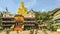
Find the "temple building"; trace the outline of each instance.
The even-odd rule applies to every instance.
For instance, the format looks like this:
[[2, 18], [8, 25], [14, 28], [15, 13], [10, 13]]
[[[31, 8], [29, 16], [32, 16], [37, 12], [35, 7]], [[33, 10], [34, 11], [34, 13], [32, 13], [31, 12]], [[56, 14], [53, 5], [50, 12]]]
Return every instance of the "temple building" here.
[[18, 13], [11, 16], [10, 15], [8, 11], [9, 10], [5, 10], [3, 13], [2, 21], [2, 25], [0, 25], [4, 28], [2, 29], [9, 28], [10, 29], [11, 28], [15, 31], [21, 31], [22, 29], [26, 30], [25, 29], [37, 28], [38, 25], [37, 24], [35, 20], [35, 14], [33, 10], [31, 9], [29, 12], [27, 9], [26, 7], [25, 9], [24, 2], [21, 2], [17, 12]]
[[58, 29], [60, 29], [60, 8], [58, 8], [58, 9], [54, 11], [52, 15], [53, 15], [53, 22], [54, 20], [53, 26], [57, 26]]

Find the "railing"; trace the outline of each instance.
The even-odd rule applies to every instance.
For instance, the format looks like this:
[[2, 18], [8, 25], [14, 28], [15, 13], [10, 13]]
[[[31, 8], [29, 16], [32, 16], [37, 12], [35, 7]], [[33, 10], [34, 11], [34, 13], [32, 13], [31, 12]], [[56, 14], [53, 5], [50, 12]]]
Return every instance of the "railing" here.
[[10, 22], [14, 23], [16, 21], [1, 21], [4, 22]]
[[12, 26], [12, 24], [5, 24], [7, 25], [3, 24], [1, 25], [4, 26]]
[[34, 21], [23, 21], [26, 22], [36, 22]]
[[35, 26], [35, 24], [23, 24], [26, 26]]

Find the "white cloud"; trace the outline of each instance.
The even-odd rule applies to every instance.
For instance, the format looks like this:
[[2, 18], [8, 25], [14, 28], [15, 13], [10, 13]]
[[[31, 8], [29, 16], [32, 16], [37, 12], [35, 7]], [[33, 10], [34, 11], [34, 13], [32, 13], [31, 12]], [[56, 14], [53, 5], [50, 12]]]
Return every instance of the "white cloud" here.
[[31, 1], [27, 2], [26, 7], [30, 8], [34, 6], [35, 4], [36, 6], [37, 0], [29, 0]]
[[42, 9], [42, 13], [44, 11], [46, 11], [46, 9]]

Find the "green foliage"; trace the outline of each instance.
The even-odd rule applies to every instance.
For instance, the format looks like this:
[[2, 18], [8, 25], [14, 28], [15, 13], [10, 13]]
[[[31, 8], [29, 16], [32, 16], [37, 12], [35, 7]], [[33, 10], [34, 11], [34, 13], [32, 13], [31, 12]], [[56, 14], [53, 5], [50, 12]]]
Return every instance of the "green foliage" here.
[[47, 28], [53, 31], [56, 31], [58, 27], [54, 25], [55, 26], [50, 25], [46, 26], [49, 27]]
[[40, 25], [45, 24], [49, 26], [45, 26], [49, 29], [51, 28], [52, 30], [52, 24], [51, 26], [53, 15], [52, 17], [50, 13], [52, 12], [35, 12], [36, 19], [38, 24]]
[[56, 31], [58, 27], [57, 26], [53, 26], [53, 30]]
[[13, 14], [8, 14], [11, 16], [13, 16]]
[[53, 17], [51, 16], [50, 15], [48, 12], [35, 12], [36, 20], [49, 20]]

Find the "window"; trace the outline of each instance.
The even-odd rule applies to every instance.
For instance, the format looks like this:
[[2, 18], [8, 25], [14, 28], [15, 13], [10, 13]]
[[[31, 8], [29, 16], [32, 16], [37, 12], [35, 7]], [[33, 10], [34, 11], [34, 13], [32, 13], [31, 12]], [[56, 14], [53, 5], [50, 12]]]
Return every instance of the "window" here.
[[60, 23], [60, 20], [58, 20], [54, 23]]

